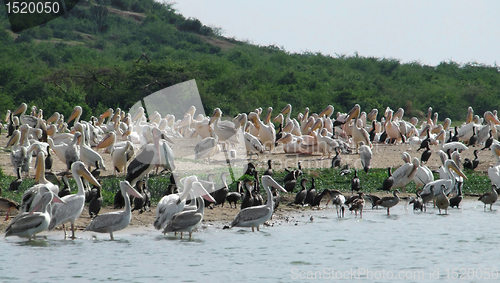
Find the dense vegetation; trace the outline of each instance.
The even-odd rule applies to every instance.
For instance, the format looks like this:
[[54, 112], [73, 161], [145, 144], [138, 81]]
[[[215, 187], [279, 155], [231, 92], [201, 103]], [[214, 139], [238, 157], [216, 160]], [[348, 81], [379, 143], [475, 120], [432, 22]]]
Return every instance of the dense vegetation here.
[[484, 111], [500, 108], [500, 76], [498, 67], [470, 63], [463, 65], [450, 61], [434, 66], [423, 65], [417, 62], [403, 64], [395, 59], [340, 56], [334, 57], [316, 53], [292, 54], [277, 46], [256, 46], [220, 36], [220, 29], [204, 26], [198, 19], [187, 19], [175, 11], [171, 4], [155, 2], [151, 0], [82, 0], [69, 14], [38, 27], [14, 34], [10, 31], [5, 6], [0, 7], [0, 114], [9, 109], [14, 109], [22, 102], [36, 105], [49, 115], [56, 110], [68, 116], [75, 104], [84, 107], [84, 119], [99, 113], [110, 107], [120, 107], [126, 110], [143, 97], [161, 89], [195, 78], [207, 113], [211, 113], [213, 108], [220, 107], [225, 114], [234, 115], [242, 111], [251, 112], [254, 108], [272, 106], [278, 110], [291, 102], [296, 113], [307, 107], [318, 112], [331, 103], [337, 111], [347, 111], [357, 102], [365, 110], [403, 107], [409, 115], [419, 115], [430, 106], [442, 116], [463, 121], [469, 104], [480, 116]]

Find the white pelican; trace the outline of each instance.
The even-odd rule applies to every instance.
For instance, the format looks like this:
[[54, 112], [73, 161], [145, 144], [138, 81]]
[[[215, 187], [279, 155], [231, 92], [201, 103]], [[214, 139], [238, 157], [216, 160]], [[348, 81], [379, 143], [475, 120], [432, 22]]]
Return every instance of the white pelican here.
[[361, 161], [361, 163], [365, 172], [367, 173], [371, 166], [371, 160], [373, 155], [372, 151], [369, 146], [363, 144], [363, 142], [361, 142], [361, 146], [359, 148], [359, 153]]
[[218, 137], [220, 142], [226, 142], [236, 144], [240, 143], [238, 130], [235, 127], [234, 123], [230, 121], [221, 121], [222, 111], [218, 108], [216, 108], [213, 113], [212, 117], [210, 119], [209, 125], [213, 123], [214, 125], [214, 132]]
[[418, 168], [416, 173], [413, 179], [414, 182], [415, 180], [416, 188], [425, 186], [428, 183], [434, 181], [434, 177], [432, 171], [425, 165], [420, 165]]
[[77, 131], [74, 135], [73, 140], [68, 145], [65, 151], [65, 158], [68, 172], [69, 170], [70, 172], [72, 163], [73, 163], [80, 160], [80, 148], [78, 144], [79, 137], [80, 139], [81, 137], [81, 133]]
[[301, 139], [299, 138], [294, 137], [291, 133], [288, 133], [280, 139], [275, 142], [278, 144], [284, 144], [283, 149], [285, 153], [298, 153], [307, 155], [311, 155], [312, 153], [312, 149], [307, 146], [303, 145]]
[[220, 149], [218, 143], [218, 136], [214, 136], [216, 137], [209, 137], [205, 138], [196, 144], [195, 148], [194, 149], [194, 158], [197, 159], [202, 159], [207, 158], [209, 163], [210, 163], [210, 158], [219, 152], [220, 152]]
[[394, 180], [394, 184], [392, 185], [391, 189], [401, 187], [404, 193], [405, 191], [405, 187], [408, 183], [412, 181], [415, 175], [420, 164], [419, 160], [415, 157], [413, 160], [413, 164], [408, 162], [399, 167], [393, 174], [392, 176]]
[[167, 223], [163, 231], [164, 234], [171, 232], [181, 232], [181, 240], [183, 236], [183, 232], [189, 232], [189, 240], [192, 236], [192, 230], [200, 224], [203, 219], [205, 205], [202, 196], [205, 190], [200, 182], [193, 182], [192, 186], [194, 191], [198, 192], [198, 195], [195, 200], [197, 206], [197, 210], [192, 210], [182, 211], [175, 214], [172, 217]]
[[[425, 185], [423, 189], [421, 194], [430, 193], [432, 186], [434, 189], [433, 191], [436, 196], [437, 195], [442, 192], [440, 191], [444, 188], [446, 194], [448, 194], [455, 188], [456, 178], [451, 177], [450, 179], [440, 179], [429, 183]], [[450, 170], [451, 169], [457, 173], [460, 176], [467, 180], [467, 178], [457, 165], [451, 158], [445, 161], [444, 167], [446, 171], [449, 176], [453, 176]]]
[[[271, 111], [268, 111], [265, 121], [269, 121], [267, 124], [261, 121], [255, 112], [251, 112], [248, 116], [248, 119], [252, 121], [258, 131], [258, 137], [262, 144], [264, 145], [265, 149], [271, 151], [275, 146], [276, 138], [276, 134], [274, 126], [270, 121]], [[272, 110], [271, 106], [268, 108]]]
[[261, 183], [266, 191], [267, 195], [267, 203], [263, 205], [248, 207], [242, 210], [237, 214], [235, 218], [231, 224], [231, 227], [252, 227], [252, 232], [256, 226], [258, 232], [259, 230], [259, 226], [269, 220], [273, 214], [274, 208], [273, 196], [269, 187], [270, 186], [287, 193], [287, 191], [280, 185], [271, 177], [267, 175], [263, 175], [261, 179]]
[[264, 148], [260, 141], [259, 142], [258, 138], [247, 132], [244, 132], [245, 148], [246, 146], [247, 155], [250, 157], [252, 153], [256, 153], [258, 157], [259, 153], [263, 153]]
[[488, 168], [488, 176], [490, 180], [492, 185], [494, 185], [498, 187], [500, 187], [500, 144], [496, 143], [492, 143], [491, 149], [493, 156], [497, 159], [497, 163], [491, 167]]
[[358, 117], [360, 112], [360, 108], [359, 104], [355, 104], [355, 105], [352, 111], [355, 111], [351, 114], [354, 116], [354, 122], [352, 126], [351, 132], [354, 143], [355, 143], [356, 149], [358, 149], [359, 143], [362, 142], [366, 145], [372, 148], [372, 145], [367, 131], [362, 127], [358, 127]]
[[404, 142], [403, 137], [400, 131], [399, 127], [399, 123], [397, 117], [393, 120], [393, 110], [392, 110], [388, 107], [386, 111], [386, 115], [387, 119], [386, 121], [385, 128], [388, 138], [392, 140], [394, 140]]
[[445, 140], [446, 134], [445, 130], [442, 130], [435, 139], [438, 140], [442, 143], [441, 149], [445, 152], [449, 149], [452, 151], [456, 151], [461, 152], [469, 148], [461, 142], [452, 142], [446, 143]]
[[22, 103], [16, 111], [14, 111], [13, 115], [16, 115], [21, 114], [19, 118], [20, 121], [22, 125], [25, 125], [26, 124], [33, 128], [35, 128], [38, 122], [38, 118], [36, 116], [26, 115], [25, 114], [25, 113], [27, 109], [27, 105], [26, 103]]
[[86, 129], [81, 126], [82, 124], [79, 123], [74, 126], [76, 130], [81, 132], [82, 136], [79, 143], [80, 159], [89, 169], [93, 166], [106, 170], [102, 156], [97, 152], [92, 149], [86, 142], [85, 135]]
[[186, 199], [192, 189], [197, 189], [196, 193], [203, 196], [206, 200], [212, 202], [216, 202], [203, 187], [204, 186], [198, 187], [200, 186], [193, 187], [193, 182], [198, 182], [198, 178], [195, 176], [190, 176], [181, 179], [180, 182], [183, 186], [183, 190], [182, 193], [172, 194], [163, 197], [158, 203], [156, 210], [156, 218], [154, 222], [154, 226], [157, 230], [164, 229], [169, 221], [173, 216], [175, 214], [181, 211], [183, 211], [185, 204]]
[[121, 181], [120, 184], [121, 192], [124, 197], [125, 203], [125, 211], [112, 212], [101, 214], [95, 217], [90, 224], [86, 227], [84, 231], [92, 231], [100, 233], [109, 233], [111, 240], [114, 240], [113, 232], [126, 228], [129, 224], [132, 216], [131, 213], [130, 201], [129, 194], [139, 198], [143, 197], [132, 187], [128, 181]]
[[30, 241], [32, 237], [34, 237], [38, 233], [46, 230], [49, 225], [51, 217], [48, 205], [51, 201], [58, 202], [62, 202], [62, 200], [55, 195], [49, 190], [45, 190], [45, 192], [37, 203], [33, 207], [29, 212], [22, 213], [16, 216], [12, 221], [7, 228], [5, 232], [5, 237], [16, 235], [20, 237], [28, 237]]
[[73, 176], [78, 187], [78, 193], [65, 196], [61, 199], [66, 203], [55, 204], [52, 209], [52, 217], [48, 229], [53, 230], [57, 225], [63, 224], [64, 236], [66, 240], [66, 232], [65, 223], [69, 222], [71, 223], [72, 239], [75, 239], [75, 220], [79, 217], [83, 210], [85, 203], [85, 190], [80, 176], [84, 178], [95, 186], [100, 187], [98, 182], [85, 167], [84, 163], [78, 161], [73, 163], [71, 168]]
[[22, 168], [22, 167], [24, 163], [24, 158], [28, 155], [27, 150], [27, 148], [20, 145], [19, 146], [19, 142], [21, 134], [19, 130], [15, 130], [11, 136], [7, 144], [7, 147], [12, 147], [11, 150], [10, 156], [12, 165], [15, 172], [17, 171], [17, 168]]

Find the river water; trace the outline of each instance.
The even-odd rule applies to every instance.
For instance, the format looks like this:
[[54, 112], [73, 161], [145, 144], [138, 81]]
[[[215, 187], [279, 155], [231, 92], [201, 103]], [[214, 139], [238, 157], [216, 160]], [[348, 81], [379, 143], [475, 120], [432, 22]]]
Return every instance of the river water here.
[[180, 239], [171, 235], [166, 236], [151, 228], [132, 228], [115, 233], [115, 241], [110, 241], [108, 234], [97, 234], [95, 239], [92, 232], [76, 233], [80, 238], [73, 240], [63, 240], [61, 231], [42, 234], [47, 236], [30, 242], [23, 238], [11, 237], [0, 240], [0, 282], [107, 282], [111, 281], [126, 282], [300, 282], [304, 281], [387, 282], [433, 282], [437, 280], [471, 282], [498, 281], [500, 266], [498, 222], [498, 206], [494, 206], [492, 211], [484, 212], [482, 203], [470, 200], [462, 203], [462, 209], [450, 209], [448, 215], [439, 215], [437, 209], [430, 208], [424, 213], [415, 213], [403, 201], [391, 210], [391, 215], [387, 217], [385, 209], [374, 210], [365, 209], [362, 220], [347, 212], [345, 218], [337, 219], [335, 209], [305, 212], [295, 216], [288, 221], [278, 222], [272, 227], [262, 227], [260, 232], [252, 233], [250, 228], [217, 229], [212, 226], [206, 226], [193, 234], [193, 240]]

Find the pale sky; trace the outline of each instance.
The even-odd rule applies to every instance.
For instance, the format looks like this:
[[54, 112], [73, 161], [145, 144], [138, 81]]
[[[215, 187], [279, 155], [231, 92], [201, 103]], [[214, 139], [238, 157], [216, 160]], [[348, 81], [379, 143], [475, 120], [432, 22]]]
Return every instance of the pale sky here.
[[247, 41], [256, 45], [277, 45], [292, 53], [319, 52], [333, 56], [337, 54], [351, 56], [357, 51], [360, 56], [398, 59], [403, 63], [417, 61], [423, 64], [435, 66], [441, 62], [451, 60], [458, 63], [476, 62], [489, 65], [500, 64], [499, 56], [500, 46], [500, 1], [496, 0], [419, 0], [386, 0], [382, 1], [370, 0], [328, 0], [322, 1], [270, 0], [174, 0], [174, 8], [182, 15], [199, 19], [203, 24], [222, 28], [224, 36]]

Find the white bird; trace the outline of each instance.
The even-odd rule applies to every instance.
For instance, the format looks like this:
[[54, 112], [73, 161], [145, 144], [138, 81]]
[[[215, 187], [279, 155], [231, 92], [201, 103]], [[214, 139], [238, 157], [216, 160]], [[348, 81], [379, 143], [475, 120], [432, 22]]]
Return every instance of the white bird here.
[[66, 232], [65, 223], [69, 222], [71, 223], [72, 239], [75, 239], [75, 222], [82, 212], [85, 204], [85, 190], [81, 178], [82, 177], [94, 185], [100, 187], [98, 182], [85, 167], [84, 163], [77, 161], [72, 164], [72, 173], [78, 187], [78, 192], [75, 194], [68, 195], [61, 198], [66, 202], [63, 204], [55, 204], [52, 209], [52, 218], [49, 226], [49, 230], [53, 230], [57, 226], [61, 224], [63, 225], [64, 236], [66, 240]]
[[203, 139], [199, 142], [196, 145], [194, 149], [194, 158], [198, 160], [199, 159], [203, 159], [207, 158], [209, 163], [210, 163], [210, 157], [211, 157], [217, 154], [220, 150], [218, 143], [218, 136], [214, 136], [216, 137], [207, 137]]
[[259, 153], [263, 153], [264, 148], [258, 138], [247, 132], [244, 132], [244, 135], [245, 145], [248, 156], [251, 156], [252, 153], [256, 153], [258, 157]]
[[371, 161], [373, 154], [371, 148], [363, 143], [364, 142], [361, 142], [361, 146], [359, 148], [359, 153], [362, 165], [365, 172], [367, 173], [371, 166]]
[[77, 131], [74, 135], [73, 139], [68, 145], [65, 152], [65, 158], [68, 172], [69, 170], [70, 172], [72, 163], [80, 160], [80, 148], [78, 144], [79, 137], [80, 139], [81, 137], [81, 133]]
[[415, 157], [413, 160], [413, 164], [408, 162], [399, 167], [393, 174], [392, 176], [394, 180], [394, 183], [391, 189], [398, 188], [402, 188], [403, 192], [405, 192], [405, 187], [408, 183], [412, 181], [415, 175], [420, 164], [419, 160]]
[[111, 240], [114, 240], [113, 232], [121, 230], [125, 228], [129, 225], [131, 218], [131, 211], [129, 195], [130, 194], [141, 199], [143, 197], [132, 187], [128, 181], [121, 181], [120, 184], [121, 192], [124, 198], [125, 202], [125, 210], [123, 211], [104, 213], [106, 214], [100, 214], [94, 218], [90, 224], [86, 227], [84, 231], [92, 231], [100, 233], [109, 233]]
[[168, 232], [181, 232], [181, 240], [183, 236], [183, 232], [189, 232], [189, 237], [191, 240], [192, 234], [192, 230], [196, 228], [200, 224], [203, 219], [204, 213], [204, 206], [203, 196], [206, 192], [201, 183], [199, 182], [193, 182], [192, 187], [194, 188], [191, 190], [197, 192], [198, 195], [195, 200], [197, 206], [197, 210], [192, 210], [182, 211], [175, 214], [171, 218], [166, 225], [163, 231], [164, 234]]
[[231, 224], [231, 227], [252, 227], [252, 232], [256, 226], [258, 232], [259, 230], [259, 226], [269, 220], [273, 214], [274, 208], [273, 196], [269, 187], [270, 186], [287, 193], [287, 191], [280, 185], [271, 177], [267, 175], [263, 175], [261, 179], [261, 183], [266, 191], [267, 195], [267, 203], [263, 205], [248, 207], [242, 210], [237, 214], [235, 218]]
[[[177, 213], [183, 211], [185, 205], [186, 199], [190, 192], [193, 188], [193, 183], [198, 182], [198, 178], [195, 176], [191, 176], [180, 179], [180, 183], [182, 184], [183, 189], [182, 193], [172, 194], [162, 197], [158, 203], [156, 210], [156, 216], [153, 226], [158, 230], [165, 228], [169, 220]], [[205, 190], [203, 193], [197, 192], [201, 195], [207, 200], [211, 202], [216, 202], [209, 194], [202, 186], [203, 190]], [[193, 189], [201, 190], [198, 186]]]
[[20, 237], [28, 237], [30, 241], [36, 234], [46, 230], [49, 225], [51, 217], [49, 205], [52, 201], [57, 202], [62, 202], [61, 199], [54, 195], [50, 190], [46, 189], [39, 201], [35, 204], [29, 212], [22, 213], [15, 217], [11, 222], [7, 228], [5, 232], [5, 237], [16, 235]]
[[[444, 189], [446, 195], [450, 193], [455, 187], [456, 178], [452, 178], [448, 179], [440, 179], [429, 183], [425, 185], [423, 189], [421, 194], [431, 193], [431, 186], [434, 187], [434, 195], [440, 194], [442, 189]], [[459, 177], [460, 176], [467, 180], [467, 178], [457, 165], [452, 159], [447, 159], [444, 164], [444, 168], [449, 176], [453, 176], [450, 169], [457, 173]]]
[[21, 114], [19, 118], [20, 121], [22, 125], [25, 125], [26, 124], [33, 128], [36, 127], [37, 123], [38, 123], [38, 119], [36, 116], [26, 115], [25, 114], [25, 113], [27, 109], [27, 105], [26, 103], [22, 103], [16, 111], [14, 111], [13, 115], [16, 115]]

